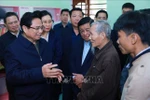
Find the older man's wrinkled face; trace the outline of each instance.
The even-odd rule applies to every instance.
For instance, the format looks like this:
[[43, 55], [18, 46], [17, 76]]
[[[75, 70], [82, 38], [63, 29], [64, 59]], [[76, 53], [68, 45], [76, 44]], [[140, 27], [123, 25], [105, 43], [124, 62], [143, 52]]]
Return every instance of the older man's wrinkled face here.
[[97, 33], [96, 30], [96, 26], [98, 25], [92, 25], [90, 29], [90, 40], [91, 42], [93, 47], [101, 48], [101, 46], [103, 38], [101, 34], [102, 33]]
[[90, 23], [86, 23], [86, 24], [81, 25], [79, 28], [80, 33], [82, 37], [85, 41], [89, 41], [90, 33]]

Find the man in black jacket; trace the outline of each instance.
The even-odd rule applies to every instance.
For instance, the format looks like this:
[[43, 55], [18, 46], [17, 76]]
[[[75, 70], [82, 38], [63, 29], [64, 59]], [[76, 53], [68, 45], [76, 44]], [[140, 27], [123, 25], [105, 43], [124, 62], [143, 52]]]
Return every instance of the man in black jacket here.
[[[6, 27], [8, 30], [7, 32], [3, 34], [0, 38], [0, 60], [1, 64], [5, 67], [4, 58], [5, 54], [5, 50], [7, 47], [9, 45], [14, 41], [19, 34], [20, 30], [20, 25], [19, 18], [17, 14], [13, 12], [7, 12], [4, 18], [4, 22]], [[10, 97], [12, 98], [13, 96], [12, 91], [13, 91], [12, 87], [8, 84], [7, 85], [7, 81], [6, 81], [8, 93], [9, 93], [9, 99]], [[12, 100], [14, 99], [10, 99], [8, 100]]]

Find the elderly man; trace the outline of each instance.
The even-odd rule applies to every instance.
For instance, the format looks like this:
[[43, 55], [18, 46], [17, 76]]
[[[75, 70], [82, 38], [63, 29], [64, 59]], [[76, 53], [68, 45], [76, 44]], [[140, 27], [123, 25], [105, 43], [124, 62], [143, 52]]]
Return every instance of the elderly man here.
[[110, 36], [111, 30], [110, 26], [106, 21], [102, 20], [100, 21], [99, 21], [92, 23], [90, 30], [90, 38], [92, 45], [92, 46], [97, 48], [95, 51], [95, 55], [90, 68], [84, 78], [82, 86], [81, 91], [78, 95], [78, 100], [116, 100], [117, 96], [117, 93], [119, 85], [120, 71], [120, 64], [119, 57], [115, 48], [110, 40]]

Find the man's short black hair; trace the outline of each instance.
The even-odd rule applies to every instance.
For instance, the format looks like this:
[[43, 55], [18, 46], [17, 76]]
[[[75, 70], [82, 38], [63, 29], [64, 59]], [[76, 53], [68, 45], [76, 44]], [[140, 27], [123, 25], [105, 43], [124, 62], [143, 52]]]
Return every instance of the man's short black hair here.
[[90, 24], [94, 22], [94, 20], [89, 17], [85, 17], [81, 19], [78, 23], [78, 30], [80, 26], [85, 24], [88, 23]]
[[95, 18], [97, 18], [99, 13], [105, 13], [106, 15], [106, 19], [108, 19], [108, 13], [104, 10], [100, 10], [96, 13]]
[[141, 39], [142, 43], [147, 44], [149, 44], [150, 46], [150, 16], [148, 14], [142, 13], [139, 11], [131, 11], [133, 12], [128, 12], [124, 14], [121, 15], [117, 20], [115, 24], [115, 30], [118, 31], [122, 30], [123, 31], [127, 34], [125, 35], [131, 35], [129, 34], [135, 33], [139, 35]]
[[37, 15], [38, 17], [39, 15], [39, 19], [41, 15], [41, 11], [39, 10], [35, 10], [33, 13]]
[[70, 12], [70, 16], [71, 16], [73, 11], [81, 11], [83, 16], [84, 16], [84, 13], [83, 13], [81, 8], [73, 8]]
[[134, 10], [135, 6], [134, 8], [134, 4], [127, 2], [129, 3], [126, 3], [122, 5], [122, 9], [125, 8], [129, 8], [133, 10]]
[[4, 19], [4, 23], [6, 23], [6, 21], [7, 17], [16, 16], [18, 20], [19, 20], [19, 19], [18, 15], [14, 12], [7, 12], [5, 15]]
[[64, 12], [68, 12], [69, 13], [70, 12], [69, 9], [66, 8], [61, 10], [61, 14]]
[[[30, 28], [31, 24], [32, 26], [32, 22], [35, 18], [39, 18], [40, 19], [38, 15], [35, 13], [30, 12], [26, 12], [26, 14], [25, 12], [21, 19], [20, 23], [21, 29], [24, 24], [26, 27]], [[23, 32], [23, 29], [22, 30]]]

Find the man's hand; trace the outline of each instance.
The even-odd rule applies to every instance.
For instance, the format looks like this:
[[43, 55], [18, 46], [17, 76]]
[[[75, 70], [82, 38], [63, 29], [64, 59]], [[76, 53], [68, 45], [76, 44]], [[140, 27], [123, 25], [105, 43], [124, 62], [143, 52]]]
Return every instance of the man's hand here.
[[81, 74], [79, 74], [73, 73], [74, 77], [73, 80], [76, 85], [80, 88], [82, 87], [83, 79], [84, 81], [84, 76]]
[[62, 81], [62, 77], [64, 77], [63, 73], [62, 75], [62, 70], [61, 70], [57, 68], [54, 68], [59, 65], [56, 64], [49, 63], [42, 66], [42, 72], [44, 77], [47, 78], [57, 78], [60, 83]]

